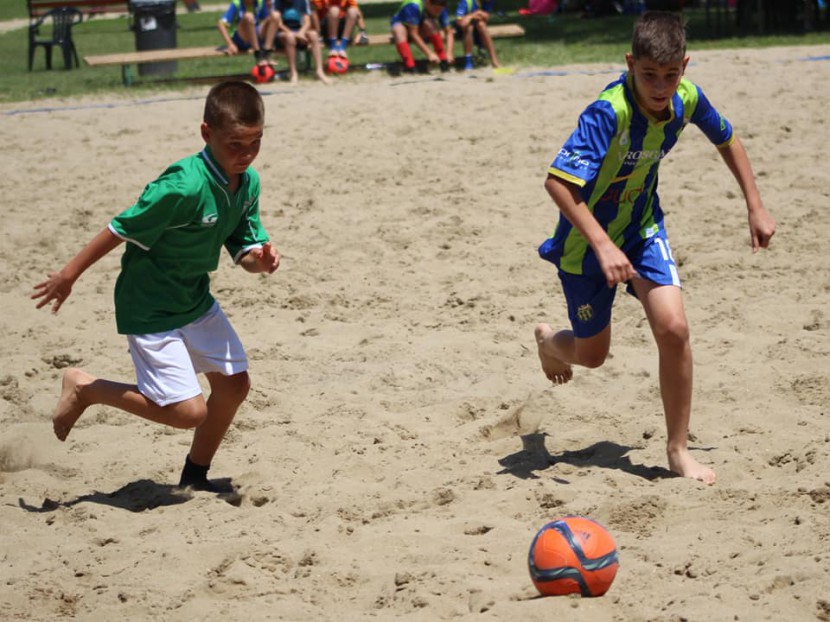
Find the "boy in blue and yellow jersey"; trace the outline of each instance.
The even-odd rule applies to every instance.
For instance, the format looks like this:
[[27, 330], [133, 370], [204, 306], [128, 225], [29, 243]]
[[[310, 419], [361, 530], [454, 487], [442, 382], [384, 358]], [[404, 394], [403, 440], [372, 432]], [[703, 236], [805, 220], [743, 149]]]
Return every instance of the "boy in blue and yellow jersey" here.
[[224, 14], [218, 20], [217, 27], [225, 43], [225, 54], [232, 55], [253, 50], [258, 64], [263, 64], [270, 62], [275, 38], [279, 24], [275, 16], [267, 5], [266, 0], [232, 0]]
[[[446, 10], [446, 0], [404, 0], [397, 11], [391, 19], [391, 29], [396, 47], [403, 60], [405, 72], [414, 72], [415, 62], [409, 43], [410, 40], [424, 53], [430, 63], [440, 63], [443, 70], [448, 68], [449, 61], [442, 34], [449, 37], [450, 28], [449, 17]], [[434, 54], [425, 43], [425, 39], [430, 41], [435, 49]]]
[[[98, 404], [115, 407], [143, 418], [177, 428], [196, 428], [179, 484], [202, 490], [217, 490], [207, 478], [207, 470], [231, 422], [249, 390], [248, 361], [239, 338], [210, 291], [210, 272], [216, 271], [223, 246], [237, 264], [250, 273], [272, 273], [279, 267], [280, 255], [270, 243], [259, 217], [260, 178], [251, 165], [260, 148], [264, 125], [264, 104], [256, 88], [242, 81], [228, 81], [214, 86], [207, 95], [201, 132], [205, 145], [201, 152], [172, 164], [159, 178], [147, 185], [136, 203], [116, 217], [63, 268], [35, 286], [37, 309], [51, 303], [56, 314], [71, 293], [74, 283], [92, 264], [126, 242], [115, 290], [115, 314], [118, 333], [126, 335], [136, 374], [136, 385], [100, 379], [74, 367], [66, 370], [53, 420], [54, 433], [63, 442], [87, 407]], [[196, 374], [204, 373], [212, 390], [206, 402]]]
[[[492, 38], [487, 27], [487, 23], [493, 10], [494, 0], [459, 0], [456, 11], [455, 30], [451, 32], [462, 39], [464, 54], [464, 68], [470, 70], [474, 68], [472, 55], [472, 51], [474, 43], [485, 48], [489, 56], [492, 67], [497, 68], [501, 66], [496, 54]], [[452, 48], [453, 42], [451, 38], [447, 48]]]
[[545, 186], [561, 213], [554, 235], [539, 247], [541, 257], [557, 265], [567, 304], [572, 330], [554, 331], [548, 324], [539, 324], [534, 331], [544, 374], [555, 384], [571, 380], [573, 364], [594, 368], [603, 364], [609, 351], [611, 310], [617, 285], [624, 282], [643, 306], [658, 347], [660, 388], [667, 427], [668, 466], [674, 473], [710, 484], [716, 480], [713, 470], [697, 462], [687, 449], [692, 390], [692, 355], [678, 272], [668, 244], [657, 187], [657, 168], [688, 123], [696, 124], [716, 147], [738, 183], [745, 198], [753, 252], [767, 247], [775, 231], [775, 221], [763, 206], [746, 151], [730, 125], [707, 100], [700, 88], [683, 77], [688, 61], [683, 20], [674, 14], [651, 12], [641, 17], [635, 25], [631, 52], [626, 55], [628, 71], [611, 83], [581, 115], [577, 127], [550, 165]]

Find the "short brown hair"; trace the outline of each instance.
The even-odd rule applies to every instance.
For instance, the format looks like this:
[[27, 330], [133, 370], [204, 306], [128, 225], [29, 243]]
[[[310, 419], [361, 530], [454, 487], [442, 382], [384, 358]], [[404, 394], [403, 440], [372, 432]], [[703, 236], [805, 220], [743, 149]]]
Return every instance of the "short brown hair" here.
[[257, 89], [246, 82], [236, 80], [220, 82], [211, 88], [206, 99], [203, 120], [210, 127], [220, 129], [229, 128], [237, 126], [255, 126], [264, 124], [264, 104], [261, 96]]
[[665, 12], [649, 11], [642, 15], [635, 23], [632, 42], [632, 56], [636, 59], [648, 59], [662, 65], [682, 60], [686, 54], [686, 44], [685, 25], [682, 17], [678, 14]]

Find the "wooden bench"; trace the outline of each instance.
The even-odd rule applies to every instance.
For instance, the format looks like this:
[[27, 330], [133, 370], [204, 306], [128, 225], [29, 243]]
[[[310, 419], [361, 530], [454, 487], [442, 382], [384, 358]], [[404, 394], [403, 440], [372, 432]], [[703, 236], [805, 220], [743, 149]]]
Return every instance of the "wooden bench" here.
[[[134, 82], [132, 70], [132, 65], [147, 63], [221, 57], [225, 55], [222, 47], [206, 46], [208, 47], [196, 47], [150, 50], [102, 55], [85, 56], [84, 61], [89, 67], [121, 65], [122, 71], [122, 81], [125, 86], [130, 86]], [[489, 26], [490, 35], [494, 38], [524, 37], [525, 32], [524, 28], [517, 24], [499, 24]], [[387, 34], [368, 35], [369, 42], [363, 45], [375, 46], [391, 44], [391, 36]], [[311, 55], [302, 50], [298, 50], [298, 66], [304, 66], [307, 71], [311, 66]]]
[[122, 81], [125, 86], [132, 86], [133, 80], [132, 65], [147, 63], [218, 57], [226, 56], [221, 48], [209, 46], [207, 47], [181, 48], [150, 50], [102, 55], [84, 56], [84, 62], [91, 67], [114, 65], [121, 65]]
[[86, 14], [88, 18], [97, 14], [114, 12], [121, 13], [128, 13], [129, 9], [128, 0], [27, 0], [28, 9], [30, 20], [33, 23], [48, 12], [53, 9], [66, 7], [75, 8]]
[[[521, 37], [525, 35], [525, 31], [522, 25], [510, 23], [500, 24], [488, 25], [488, 30], [492, 38], [506, 38]], [[373, 46], [387, 44], [392, 44], [392, 39], [391, 34], [388, 33], [384, 34], [376, 34], [368, 35], [369, 40], [367, 45]]]
[[[209, 58], [226, 57], [223, 47], [208, 46], [204, 47], [176, 48], [139, 51], [113, 54], [85, 56], [83, 61], [90, 67], [102, 66], [121, 65], [123, 85], [128, 86], [134, 83], [132, 65], [137, 65], [147, 63]], [[297, 50], [297, 65], [303, 72], [311, 69], [311, 55], [304, 50]]]

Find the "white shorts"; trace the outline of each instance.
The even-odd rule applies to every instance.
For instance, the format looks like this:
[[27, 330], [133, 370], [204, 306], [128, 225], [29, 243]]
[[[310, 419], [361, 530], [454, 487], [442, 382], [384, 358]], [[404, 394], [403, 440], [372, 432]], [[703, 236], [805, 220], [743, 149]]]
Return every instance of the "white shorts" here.
[[248, 360], [240, 340], [218, 303], [214, 303], [210, 310], [198, 319], [180, 328], [158, 333], [127, 336], [131, 356], [135, 367], [138, 391], [159, 406], [180, 402], [201, 394], [202, 390], [197, 377], [198, 373], [218, 372], [229, 376], [248, 370]]

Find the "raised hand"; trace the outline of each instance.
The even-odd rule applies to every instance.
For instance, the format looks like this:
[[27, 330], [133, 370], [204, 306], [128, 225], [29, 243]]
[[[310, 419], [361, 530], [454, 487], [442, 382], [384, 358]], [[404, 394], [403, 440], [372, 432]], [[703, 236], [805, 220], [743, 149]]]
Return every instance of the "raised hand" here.
[[31, 295], [31, 299], [41, 299], [35, 307], [39, 309], [54, 301], [51, 311], [56, 314], [63, 303], [69, 296], [72, 290], [73, 281], [64, 276], [61, 272], [49, 274], [47, 280], [37, 284], [34, 287], [35, 292]]

